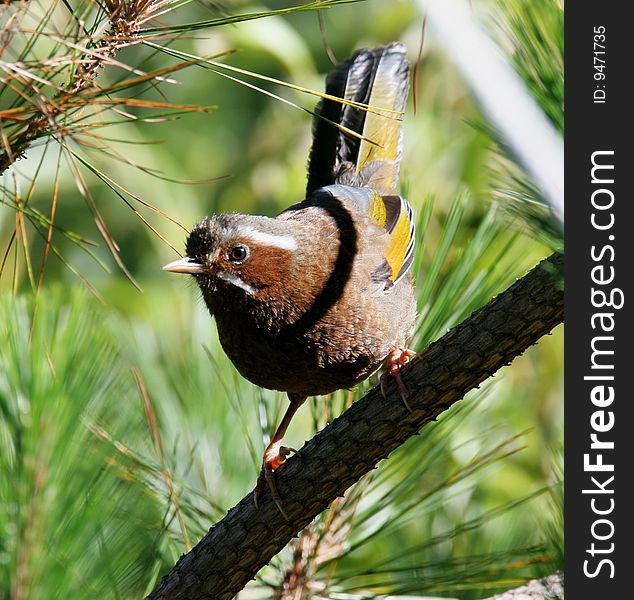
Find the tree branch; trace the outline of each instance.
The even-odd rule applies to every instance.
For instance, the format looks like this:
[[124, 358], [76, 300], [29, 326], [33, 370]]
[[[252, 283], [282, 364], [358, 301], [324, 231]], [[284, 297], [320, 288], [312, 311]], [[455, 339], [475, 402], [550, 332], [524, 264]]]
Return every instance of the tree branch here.
[[163, 578], [147, 600], [228, 600], [236, 595], [291, 539], [332, 502], [394, 450], [450, 406], [550, 331], [563, 320], [563, 255], [554, 254], [414, 358], [403, 370], [403, 378], [410, 391], [409, 403], [413, 412], [409, 413], [392, 385], [388, 386], [388, 400], [375, 388], [306, 444], [275, 476], [289, 520], [284, 520], [267, 493], [259, 508], [254, 507], [252, 491], [204, 536], [192, 551], [182, 556], [170, 573]]
[[84, 55], [76, 60], [76, 66], [65, 89], [49, 100], [28, 78], [23, 90], [19, 83], [23, 78], [21, 72], [8, 76], [8, 80], [16, 79], [16, 87], [22, 97], [30, 102], [33, 113], [29, 118], [24, 120], [22, 129], [11, 133], [0, 147], [0, 175], [20, 158], [36, 139], [58, 133], [61, 127], [57, 119], [65, 114], [67, 103], [85, 91], [94, 87], [98, 73], [117, 53], [123, 47], [139, 42], [138, 35], [143, 19], [148, 18], [157, 7], [153, 0], [134, 0], [127, 2], [123, 0], [105, 0], [105, 6], [110, 24], [109, 30], [92, 49], [93, 41], [88, 38], [84, 40], [86, 46]]
[[532, 580], [522, 586], [494, 596], [487, 600], [564, 600], [564, 574], [560, 571], [549, 576], [539, 579]]

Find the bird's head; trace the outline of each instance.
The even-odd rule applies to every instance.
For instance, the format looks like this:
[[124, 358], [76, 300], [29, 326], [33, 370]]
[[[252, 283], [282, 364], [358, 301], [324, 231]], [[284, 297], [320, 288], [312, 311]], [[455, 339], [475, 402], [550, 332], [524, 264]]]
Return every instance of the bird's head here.
[[210, 309], [214, 311], [219, 305], [240, 304], [248, 306], [258, 302], [278, 304], [291, 301], [290, 296], [296, 295], [301, 277], [301, 249], [304, 232], [293, 223], [264, 217], [236, 214], [222, 214], [205, 218], [191, 230], [186, 245], [186, 256], [164, 266], [163, 270], [180, 273], [187, 273], [194, 276]]

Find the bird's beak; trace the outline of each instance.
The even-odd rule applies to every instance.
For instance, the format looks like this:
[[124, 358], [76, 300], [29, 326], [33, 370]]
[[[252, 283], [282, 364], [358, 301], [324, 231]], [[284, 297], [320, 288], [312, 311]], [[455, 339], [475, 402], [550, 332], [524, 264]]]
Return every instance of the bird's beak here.
[[186, 273], [193, 274], [206, 272], [204, 265], [189, 257], [183, 257], [183, 258], [173, 261], [163, 266], [161, 270], [178, 273]]

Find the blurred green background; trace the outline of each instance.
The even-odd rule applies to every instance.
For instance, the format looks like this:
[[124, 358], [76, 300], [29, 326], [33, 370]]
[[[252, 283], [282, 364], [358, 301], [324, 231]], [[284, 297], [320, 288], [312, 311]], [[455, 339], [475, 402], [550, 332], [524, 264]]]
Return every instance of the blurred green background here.
[[[39, 141], [3, 177], [5, 193], [0, 212], [0, 246], [4, 260], [0, 288], [0, 598], [136, 598], [147, 592], [190, 545], [254, 486], [266, 437], [287, 404], [282, 394], [258, 389], [240, 378], [220, 349], [214, 326], [193, 283], [160, 271], [160, 266], [177, 257], [91, 169], [60, 157], [56, 145]], [[479, 599], [561, 567], [561, 501], [559, 457], [563, 441], [563, 335], [560, 327], [404, 447], [315, 524], [305, 539], [321, 541], [305, 558], [305, 588], [297, 598], [361, 598], [390, 593]], [[188, 31], [162, 44], [203, 57], [234, 50], [225, 63], [319, 91], [331, 64], [323, 40], [339, 61], [359, 48], [402, 40], [416, 69], [406, 115], [402, 186], [420, 221], [416, 273], [421, 323], [415, 342], [418, 351], [550, 253], [533, 225], [505, 209], [516, 181], [503, 173], [512, 162], [491, 136], [460, 77], [433, 36], [425, 32], [422, 54], [423, 20], [411, 0], [372, 0], [335, 6], [320, 13], [307, 11]], [[169, 75], [178, 83], [164, 82], [143, 90], [141, 98], [209, 107], [209, 111], [142, 121], [156, 110], [125, 106], [110, 127], [90, 130], [108, 140], [84, 137], [64, 140], [80, 156], [126, 191], [152, 204], [189, 228], [206, 214], [234, 211], [272, 216], [303, 197], [311, 135], [311, 115], [196, 65]], [[545, 64], [537, 50], [563, 53], [562, 8], [552, 0], [518, 1], [477, 3], [489, 28], [555, 124], [562, 126], [560, 55]], [[34, 290], [46, 242], [31, 224], [16, 240], [16, 197], [47, 216], [58, 185], [56, 224], [97, 243], [92, 256], [56, 230], [52, 241], [62, 258], [50, 253], [39, 292]], [[151, 25], [186, 23], [289, 6], [283, 2], [200, 2], [181, 5]], [[343, 392], [303, 407], [285, 438], [290, 446], [300, 446], [349, 400]], [[278, 557], [240, 597], [285, 597], [281, 590], [291, 562], [290, 551]], [[131, 46], [118, 54], [116, 59], [150, 73], [177, 61], [148, 47]], [[124, 276], [97, 230], [93, 214], [79, 189], [86, 186], [140, 291]], [[176, 249], [184, 249], [186, 231], [122, 194]], [[239, 76], [312, 110], [317, 99], [280, 86]], [[98, 84], [104, 87], [130, 75], [110, 65], [99, 73]], [[60, 4], [47, 26], [63, 29], [69, 16]], [[106, 109], [84, 117], [94, 123], [114, 120]], [[17, 35], [2, 58], [16, 59], [21, 38]], [[47, 3], [33, 2], [31, 17], [35, 23]], [[6, 108], [9, 92], [0, 95], [0, 108]], [[33, 51], [49, 52], [43, 40]], [[30, 283], [27, 256], [34, 272]]]

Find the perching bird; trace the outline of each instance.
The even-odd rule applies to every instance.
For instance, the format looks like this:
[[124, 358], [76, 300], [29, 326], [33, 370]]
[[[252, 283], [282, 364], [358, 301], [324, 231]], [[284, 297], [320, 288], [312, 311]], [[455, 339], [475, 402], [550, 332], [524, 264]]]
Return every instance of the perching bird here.
[[[406, 349], [414, 328], [416, 308], [411, 272], [415, 235], [411, 206], [396, 193], [402, 149], [401, 119], [409, 87], [409, 69], [403, 45], [394, 43], [387, 46], [361, 50], [328, 74], [326, 94], [345, 99], [349, 104], [325, 99], [317, 105], [309, 167], [306, 199], [273, 218], [238, 214], [222, 214], [204, 218], [189, 234], [185, 257], [163, 266], [163, 270], [194, 275], [210, 313], [216, 318], [220, 341], [225, 352], [242, 375], [258, 386], [287, 392], [290, 404], [264, 455], [255, 501], [267, 482], [278, 507], [284, 513], [273, 475], [291, 451], [280, 444], [294, 413], [309, 396], [321, 395], [352, 386], [372, 375], [387, 360], [387, 375], [393, 377], [405, 402], [407, 391], [400, 378], [398, 369], [413, 353]], [[357, 106], [358, 102], [371, 106], [369, 112]]]

